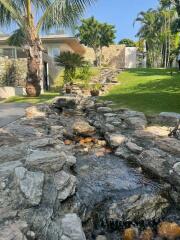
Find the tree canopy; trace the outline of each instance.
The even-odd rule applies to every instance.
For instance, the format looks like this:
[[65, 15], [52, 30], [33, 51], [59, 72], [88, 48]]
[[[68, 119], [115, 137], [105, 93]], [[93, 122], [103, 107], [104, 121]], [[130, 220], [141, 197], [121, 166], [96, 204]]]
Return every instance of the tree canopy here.
[[108, 47], [109, 45], [114, 43], [115, 36], [116, 30], [115, 31], [115, 26], [105, 23], [101, 23], [97, 21], [94, 17], [93, 17], [86, 19], [82, 20], [82, 24], [77, 28], [78, 32], [77, 35], [82, 43], [87, 46], [93, 48], [96, 56], [96, 61], [99, 62], [101, 55], [101, 51], [104, 46]]
[[120, 39], [119, 44], [123, 44], [127, 46], [125, 47], [135, 47], [136, 45], [136, 44], [133, 40], [125, 38], [121, 40]]

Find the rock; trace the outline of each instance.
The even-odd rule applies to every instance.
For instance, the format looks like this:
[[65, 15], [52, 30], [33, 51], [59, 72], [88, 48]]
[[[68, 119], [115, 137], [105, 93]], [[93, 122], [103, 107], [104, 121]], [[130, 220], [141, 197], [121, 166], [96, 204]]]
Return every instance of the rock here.
[[126, 143], [127, 148], [132, 152], [138, 154], [142, 152], [144, 150], [142, 149], [144, 148], [140, 147], [134, 143], [129, 141]]
[[14, 172], [15, 168], [18, 167], [22, 166], [22, 162], [18, 161], [14, 161], [12, 162], [8, 162], [1, 164], [0, 165], [0, 178], [9, 176], [10, 174]]
[[114, 132], [115, 131], [115, 127], [112, 125], [108, 123], [106, 123], [104, 127], [105, 127], [105, 131], [108, 132]]
[[53, 108], [62, 109], [66, 108], [69, 109], [74, 109], [76, 106], [76, 97], [68, 96], [59, 96], [61, 97], [57, 97], [53, 100], [52, 104]]
[[46, 113], [39, 110], [38, 107], [34, 106], [26, 108], [26, 117], [29, 118], [40, 118], [38, 117], [43, 118], [46, 116]]
[[63, 234], [61, 238], [61, 240], [86, 240], [86, 238], [82, 228], [82, 226], [80, 218], [75, 214], [66, 214], [62, 220], [62, 228]]
[[155, 194], [144, 194], [142, 195], [134, 195], [128, 198], [123, 199], [123, 200], [118, 203], [113, 203], [110, 207], [108, 213], [108, 220], [111, 221], [128, 222], [138, 221], [136, 222], [145, 221], [150, 221], [161, 218], [165, 210], [168, 208], [169, 204], [167, 200], [159, 195]]
[[138, 229], [137, 229], [133, 227], [129, 228], [128, 228], [124, 230], [123, 236], [123, 240], [135, 240], [138, 236]]
[[8, 146], [2, 146], [0, 149], [0, 163], [14, 161], [25, 160], [26, 155], [27, 153], [27, 149], [28, 145], [24, 143], [20, 143], [22, 144], [18, 144], [10, 147]]
[[149, 150], [144, 150], [140, 155], [138, 159], [139, 162], [141, 166], [158, 176], [165, 178], [167, 178], [169, 175], [169, 171], [171, 168], [171, 167], [166, 158], [166, 154], [161, 151], [162, 150], [156, 149], [153, 149]]
[[108, 107], [98, 107], [97, 110], [98, 113], [111, 113], [112, 111], [112, 109]]
[[73, 195], [74, 195], [76, 188], [76, 178], [74, 176], [63, 171], [62, 171], [55, 174], [54, 179], [55, 186], [58, 192], [58, 199], [62, 201]]
[[66, 154], [63, 152], [59, 152], [55, 150], [50, 151], [46, 151], [34, 150], [30, 152], [26, 159], [26, 166], [31, 169], [36, 170], [38, 170], [49, 173], [54, 172], [56, 172], [61, 171], [66, 162], [67, 158]]
[[106, 139], [110, 145], [110, 146], [115, 147], [117, 147], [124, 144], [126, 140], [127, 140], [125, 136], [121, 134], [117, 134], [119, 133], [115, 134], [107, 133], [105, 136]]
[[106, 236], [102, 235], [98, 235], [96, 238], [96, 240], [107, 240]]
[[179, 225], [175, 223], [165, 222], [163, 222], [159, 224], [158, 229], [158, 234], [160, 237], [170, 239], [168, 240], [177, 239], [179, 236], [180, 238], [180, 225]]
[[165, 151], [166, 152], [170, 153], [174, 155], [178, 155], [176, 156], [180, 157], [180, 141], [178, 139], [172, 138], [163, 138], [156, 141], [156, 146], [161, 149]]
[[172, 170], [170, 172], [170, 182], [174, 184], [176, 188], [180, 191], [180, 162], [178, 162], [174, 164]]
[[42, 190], [44, 182], [44, 174], [40, 172], [30, 172], [26, 169], [22, 167], [17, 167], [15, 170], [15, 178], [17, 185], [27, 201], [27, 203], [31, 205], [31, 206], [35, 206], [39, 204], [41, 200], [42, 194]]
[[66, 164], [70, 167], [74, 166], [76, 163], [76, 157], [71, 155], [67, 155], [66, 162]]
[[125, 159], [128, 159], [130, 155], [130, 151], [125, 147], [123, 146], [121, 146], [117, 148], [115, 152], [115, 155], [119, 157], [121, 157]]
[[147, 123], [146, 119], [137, 117], [130, 117], [132, 118], [127, 118], [125, 121], [125, 122], [128, 126], [128, 128], [133, 129], [145, 129], [146, 125], [147, 127]]
[[47, 147], [53, 147], [57, 144], [57, 140], [53, 139], [54, 138], [50, 138], [46, 137], [48, 138], [40, 138], [31, 142], [29, 145], [29, 148], [32, 149], [43, 148], [43, 149]]
[[179, 113], [169, 112], [162, 112], [162, 114], [161, 112], [157, 118], [157, 121], [162, 124], [164, 124], [172, 126], [176, 125], [178, 120], [180, 120], [180, 115]]
[[142, 232], [140, 236], [140, 240], [152, 240], [154, 236], [152, 229], [149, 227], [147, 228]]
[[0, 228], [0, 240], [27, 240], [27, 239], [23, 233], [22, 229], [27, 227], [27, 225], [23, 222], [17, 221], [19, 222], [12, 223], [6, 224], [8, 225], [2, 226]]
[[90, 136], [94, 134], [95, 132], [95, 128], [92, 126], [87, 122], [81, 120], [76, 122], [75, 122], [73, 126], [73, 130], [75, 134], [85, 136]]

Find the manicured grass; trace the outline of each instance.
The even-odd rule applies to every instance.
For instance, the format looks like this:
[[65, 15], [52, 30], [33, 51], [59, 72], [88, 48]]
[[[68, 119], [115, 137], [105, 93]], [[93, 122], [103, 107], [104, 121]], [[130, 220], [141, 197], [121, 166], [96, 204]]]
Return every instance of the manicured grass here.
[[121, 107], [130, 108], [134, 110], [142, 111], [146, 113], [157, 113], [166, 111], [167, 112], [176, 112], [180, 113], [180, 73], [175, 70], [174, 69], [172, 77], [170, 70], [160, 69], [131, 69], [133, 70], [128, 70], [120, 74], [118, 77], [120, 84], [112, 88], [107, 95], [102, 97], [103, 100], [111, 100], [115, 103], [115, 107]]
[[38, 97], [34, 97], [20, 96], [11, 97], [3, 101], [5, 103], [29, 103], [34, 104], [47, 103], [51, 102], [51, 101], [54, 97], [59, 96], [59, 93], [52, 93], [48, 92], [46, 93], [45, 93]]

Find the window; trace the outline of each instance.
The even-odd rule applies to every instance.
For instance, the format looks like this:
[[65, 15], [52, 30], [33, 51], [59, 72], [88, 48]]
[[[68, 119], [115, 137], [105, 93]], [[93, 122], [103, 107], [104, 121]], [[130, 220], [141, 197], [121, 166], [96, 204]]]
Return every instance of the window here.
[[51, 56], [54, 60], [55, 58], [56, 57], [60, 55], [60, 49], [56, 47], [51, 47], [53, 48], [48, 48], [48, 55]]

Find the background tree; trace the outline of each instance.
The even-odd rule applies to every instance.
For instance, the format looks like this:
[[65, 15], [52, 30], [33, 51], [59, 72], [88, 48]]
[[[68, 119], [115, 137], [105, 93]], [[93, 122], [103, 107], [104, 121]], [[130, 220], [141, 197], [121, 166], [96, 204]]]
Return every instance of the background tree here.
[[27, 78], [26, 90], [28, 96], [37, 96], [41, 93], [41, 88], [40, 84], [42, 80], [42, 57], [43, 47], [39, 35], [39, 33], [43, 31], [47, 31], [52, 28], [65, 27], [71, 27], [75, 24], [77, 19], [81, 16], [87, 4], [94, 2], [94, 0], [29, 0], [0, 0], [0, 25], [7, 27], [12, 26], [16, 26], [17, 28], [13, 35], [9, 38], [9, 43], [23, 47], [27, 55], [27, 65], [28, 69]]
[[115, 35], [115, 26], [107, 24], [108, 23], [101, 23], [97, 21], [94, 17], [93, 17], [86, 19], [82, 20], [82, 25], [77, 28], [78, 30], [78, 34], [76, 35], [80, 38], [81, 42], [82, 43], [87, 46], [93, 48], [95, 54], [96, 60], [96, 65], [99, 66], [101, 65], [102, 49], [104, 46], [108, 47], [109, 45], [114, 43]]
[[125, 47], [136, 47], [136, 44], [133, 40], [125, 38], [125, 39], [120, 40], [119, 43], [119, 44], [123, 44], [127, 46]]
[[146, 44], [147, 52], [147, 58], [148, 66], [153, 67], [171, 67], [172, 63], [175, 58], [175, 53], [178, 47], [179, 37], [177, 34], [172, 31], [172, 24], [177, 15], [175, 8], [170, 8], [169, 1], [160, 1], [161, 4], [159, 8], [155, 9], [151, 9], [146, 12], [141, 12], [135, 21], [140, 22], [141, 26], [139, 31], [137, 34], [140, 40], [145, 40]]

